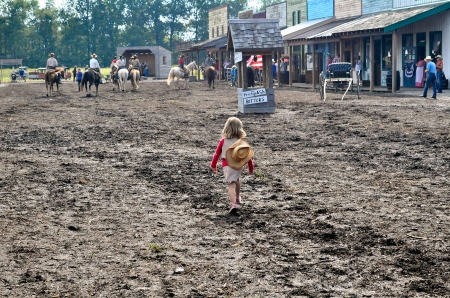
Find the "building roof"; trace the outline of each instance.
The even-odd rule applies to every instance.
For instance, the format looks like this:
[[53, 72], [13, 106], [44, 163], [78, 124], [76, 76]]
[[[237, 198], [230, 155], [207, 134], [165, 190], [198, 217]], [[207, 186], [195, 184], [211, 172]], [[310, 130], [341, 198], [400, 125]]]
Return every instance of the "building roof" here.
[[283, 49], [283, 40], [279, 26], [279, 19], [233, 19], [228, 21], [228, 43], [227, 41], [228, 50], [233, 50], [236, 52], [244, 52], [256, 54], [265, 53], [271, 53], [271, 52]]
[[441, 12], [450, 8], [450, 2], [446, 3], [415, 7], [404, 9], [399, 9], [372, 14], [362, 16], [350, 21], [345, 22], [342, 24], [330, 29], [308, 37], [308, 39], [321, 39], [328, 38], [340, 35], [345, 35], [357, 33], [376, 32], [389, 32], [435, 14]]
[[324, 24], [328, 23], [334, 20], [334, 17], [329, 18], [321, 18], [307, 21], [287, 28], [280, 31], [284, 40], [287, 40], [304, 32], [309, 31]]
[[324, 23], [323, 25], [315, 27], [310, 30], [306, 30], [286, 40], [289, 42], [299, 41], [303, 40], [307, 40], [309, 37], [314, 36], [320, 33], [331, 29], [341, 25], [350, 21], [354, 20], [354, 18], [349, 18], [351, 19], [346, 18], [348, 19], [344, 19], [334, 20], [330, 22]]

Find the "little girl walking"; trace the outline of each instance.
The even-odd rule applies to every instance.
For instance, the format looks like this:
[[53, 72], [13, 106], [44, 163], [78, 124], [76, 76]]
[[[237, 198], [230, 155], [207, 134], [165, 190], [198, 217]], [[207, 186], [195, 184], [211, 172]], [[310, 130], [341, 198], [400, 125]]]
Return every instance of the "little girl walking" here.
[[219, 142], [210, 165], [216, 175], [218, 173], [217, 168], [217, 164], [220, 157], [224, 175], [224, 180], [227, 184], [228, 192], [231, 203], [230, 214], [236, 213], [237, 209], [237, 204], [242, 202], [242, 198], [240, 196], [240, 189], [241, 185], [240, 181], [240, 177], [243, 172], [244, 165], [248, 163], [249, 174], [253, 174], [254, 166], [252, 158], [254, 153], [251, 147], [244, 139], [246, 136], [241, 120], [235, 117], [229, 117], [222, 131], [222, 138]]

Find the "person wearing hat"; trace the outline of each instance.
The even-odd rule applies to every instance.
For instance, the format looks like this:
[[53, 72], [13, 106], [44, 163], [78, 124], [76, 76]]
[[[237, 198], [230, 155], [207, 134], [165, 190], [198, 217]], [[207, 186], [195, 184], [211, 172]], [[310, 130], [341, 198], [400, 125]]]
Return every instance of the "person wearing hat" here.
[[138, 69], [140, 73], [140, 77], [142, 75], [141, 72], [140, 67], [140, 63], [138, 59], [137, 60], [137, 56], [135, 53], [131, 58], [129, 68], [130, 73], [131, 71], [131, 69]]
[[222, 137], [217, 146], [210, 165], [214, 173], [218, 174], [217, 165], [220, 157], [224, 175], [224, 181], [227, 185], [228, 193], [231, 203], [231, 207], [228, 213], [233, 214], [237, 212], [237, 204], [241, 203], [242, 199], [240, 195], [240, 190], [241, 186], [240, 177], [243, 172], [244, 167], [247, 163], [249, 174], [252, 174], [254, 169], [253, 159], [254, 153], [251, 147], [244, 139], [246, 136], [241, 120], [235, 117], [230, 117], [226, 122], [222, 131]]
[[[54, 53], [50, 53], [49, 58], [48, 58], [46, 66], [47, 70], [55, 70], [57, 66], [58, 68], [58, 63], [54, 56], [56, 55]], [[61, 76], [58, 72], [58, 84], [61, 84]]]
[[429, 86], [430, 82], [433, 86], [433, 94], [432, 99], [436, 99], [436, 65], [432, 60], [431, 56], [428, 56], [424, 59], [427, 63], [425, 72], [427, 75], [426, 81], [422, 97], [426, 98], [427, 97], [427, 93]]
[[91, 58], [89, 62], [89, 68], [93, 69], [94, 70], [99, 73], [100, 77], [100, 83], [102, 83], [102, 80], [103, 76], [100, 71], [100, 66], [98, 61], [97, 58], [96, 60], [97, 56], [95, 53], [91, 55]]
[[443, 66], [443, 59], [441, 55], [437, 55], [436, 57], [437, 61], [436, 64], [437, 82], [437, 93], [442, 93], [442, 84]]

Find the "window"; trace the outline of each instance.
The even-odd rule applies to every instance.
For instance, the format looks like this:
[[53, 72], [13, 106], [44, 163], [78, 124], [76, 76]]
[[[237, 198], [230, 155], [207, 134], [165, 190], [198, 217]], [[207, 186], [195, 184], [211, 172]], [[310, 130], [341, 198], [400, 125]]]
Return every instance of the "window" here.
[[216, 35], [218, 38], [219, 34], [219, 26], [217, 26], [216, 29], [216, 33], [217, 33]]
[[441, 45], [442, 39], [442, 31], [431, 31], [429, 34], [429, 43], [430, 41], [429, 48], [429, 55], [433, 58], [438, 55], [442, 55], [442, 43]]
[[301, 11], [299, 11], [301, 10], [297, 11], [297, 23], [300, 24], [301, 22]]
[[221, 30], [222, 28], [222, 30], [221, 34], [224, 35], [224, 27], [223, 24]]
[[166, 64], [166, 56], [163, 56], [163, 64]]
[[293, 27], [296, 23], [295, 24], [295, 19], [296, 13], [294, 12], [292, 12], [292, 23]]
[[211, 30], [212, 34], [211, 32], [212, 35], [212, 38], [214, 38], [214, 29], [212, 26]]

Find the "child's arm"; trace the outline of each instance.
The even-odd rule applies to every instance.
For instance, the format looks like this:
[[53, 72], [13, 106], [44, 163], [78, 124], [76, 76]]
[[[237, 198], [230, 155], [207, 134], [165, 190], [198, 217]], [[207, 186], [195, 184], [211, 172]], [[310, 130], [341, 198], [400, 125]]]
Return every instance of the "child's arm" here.
[[213, 156], [210, 166], [213, 169], [214, 173], [217, 173], [217, 163], [221, 155], [222, 151], [222, 149], [224, 142], [225, 139], [223, 137], [219, 142], [217, 146], [216, 150]]
[[253, 174], [254, 168], [254, 166], [253, 159], [250, 159], [248, 163], [248, 166], [249, 174]]

